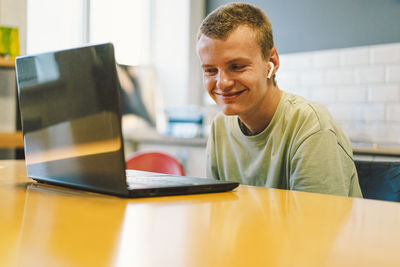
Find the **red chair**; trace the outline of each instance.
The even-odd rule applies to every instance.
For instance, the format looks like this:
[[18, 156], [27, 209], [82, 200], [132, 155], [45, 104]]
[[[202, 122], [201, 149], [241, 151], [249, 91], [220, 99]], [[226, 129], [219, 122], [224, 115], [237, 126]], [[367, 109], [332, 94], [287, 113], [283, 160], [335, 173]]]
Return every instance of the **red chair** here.
[[181, 163], [176, 160], [175, 158], [168, 154], [160, 152], [135, 152], [126, 162], [126, 168], [131, 169], [161, 173], [185, 176], [184, 168]]

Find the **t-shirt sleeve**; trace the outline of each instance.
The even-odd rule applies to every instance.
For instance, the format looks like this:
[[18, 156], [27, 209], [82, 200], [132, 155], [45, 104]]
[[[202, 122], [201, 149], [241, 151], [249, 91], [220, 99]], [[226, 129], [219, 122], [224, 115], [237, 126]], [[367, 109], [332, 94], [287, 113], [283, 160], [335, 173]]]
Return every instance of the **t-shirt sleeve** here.
[[206, 173], [208, 178], [210, 178], [218, 180], [220, 179], [218, 173], [218, 171], [216, 159], [216, 149], [214, 139], [215, 139], [214, 124], [207, 142], [206, 153]]
[[349, 196], [351, 184], [351, 180], [356, 174], [354, 163], [352, 159], [338, 142], [335, 133], [331, 130], [320, 130], [307, 137], [296, 149], [290, 161], [290, 189], [309, 192], [314, 192], [346, 196]]

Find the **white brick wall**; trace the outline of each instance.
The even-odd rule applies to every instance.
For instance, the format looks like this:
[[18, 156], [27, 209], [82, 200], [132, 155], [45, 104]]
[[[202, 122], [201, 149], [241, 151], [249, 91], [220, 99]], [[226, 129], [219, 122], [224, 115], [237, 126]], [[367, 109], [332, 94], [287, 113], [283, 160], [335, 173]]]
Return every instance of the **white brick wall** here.
[[312, 67], [315, 68], [335, 67], [339, 66], [339, 51], [337, 50], [330, 50], [328, 51], [322, 51], [318, 53], [312, 53], [311, 56]]
[[342, 127], [352, 141], [361, 141], [386, 144], [391, 143], [400, 144], [400, 43], [320, 51], [280, 55], [281, 66], [277, 73], [278, 86], [282, 89], [302, 96], [325, 105]]
[[371, 61], [370, 59], [371, 64], [377, 64], [384, 63], [382, 64], [393, 63], [399, 63], [400, 61], [400, 44], [396, 43], [398, 44], [389, 44], [374, 46], [369, 47], [371, 56]]
[[376, 66], [372, 65], [372, 66], [359, 67], [354, 69], [356, 79], [356, 83], [362, 84], [366, 84], [383, 83], [385, 80], [385, 70], [383, 65], [380, 65]]
[[368, 48], [362, 47], [361, 48], [357, 48], [345, 49], [339, 50], [340, 60], [340, 65], [342, 66], [357, 65], [368, 65], [370, 57], [370, 51]]
[[367, 91], [366, 87], [362, 86], [341, 86], [343, 87], [338, 87], [336, 90], [337, 96], [338, 94], [337, 101], [337, 102], [342, 103], [359, 103], [366, 102], [367, 98]]
[[389, 105], [388, 104], [387, 111], [387, 121], [392, 122], [396, 122], [400, 123], [400, 103], [395, 103], [397, 104]]
[[331, 85], [342, 85], [346, 86], [347, 85], [354, 85], [355, 83], [355, 74], [353, 68], [343, 67], [341, 68], [337, 67], [335, 68], [328, 68], [325, 70], [326, 76], [326, 84]]
[[369, 86], [368, 91], [368, 101], [371, 102], [400, 102], [400, 93], [399, 86], [395, 84], [382, 84], [378, 85], [375, 85]]
[[396, 65], [388, 65], [386, 69], [386, 81], [389, 82], [395, 82], [399, 83], [400, 81], [400, 64]]

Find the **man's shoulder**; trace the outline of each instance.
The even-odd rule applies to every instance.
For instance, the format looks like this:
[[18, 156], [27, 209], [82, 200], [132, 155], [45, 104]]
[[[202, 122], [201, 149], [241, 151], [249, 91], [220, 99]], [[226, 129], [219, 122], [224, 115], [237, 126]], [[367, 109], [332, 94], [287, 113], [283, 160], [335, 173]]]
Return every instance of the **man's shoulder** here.
[[231, 132], [234, 127], [235, 117], [237, 121], [237, 116], [228, 116], [223, 113], [224, 112], [218, 112], [214, 117], [211, 124], [211, 135], [217, 136], [228, 134], [226, 133]]
[[219, 112], [214, 118], [212, 124], [220, 126], [223, 125], [226, 127], [228, 127], [229, 124], [233, 123], [236, 118], [237, 121], [237, 117], [236, 115], [232, 116], [228, 116], [223, 113], [224, 112]]
[[295, 95], [286, 92], [284, 101], [285, 109], [283, 116], [285, 119], [296, 123], [301, 122], [301, 124], [306, 124], [309, 126], [313, 126], [317, 129], [321, 130], [323, 129], [330, 128], [333, 120], [328, 110], [324, 106], [320, 104], [306, 99], [301, 96]]
[[304, 97], [288, 94], [286, 101], [286, 113], [284, 113], [286, 124], [292, 127], [293, 132], [299, 137], [306, 138], [317, 133], [329, 133], [334, 135], [341, 146], [346, 148], [345, 151], [350, 151], [349, 147], [350, 147], [349, 141], [339, 125], [324, 106], [318, 103], [307, 100]]
[[218, 122], [225, 119], [226, 115], [222, 114], [224, 113], [220, 111], [220, 112], [217, 113], [214, 118], [213, 121], [215, 122], [219, 121]]
[[309, 100], [301, 96], [288, 93], [285, 93], [285, 104], [292, 112], [297, 113], [298, 113], [304, 116], [310, 114], [314, 114], [316, 115], [321, 112], [325, 112], [326, 110], [324, 106], [318, 103]]

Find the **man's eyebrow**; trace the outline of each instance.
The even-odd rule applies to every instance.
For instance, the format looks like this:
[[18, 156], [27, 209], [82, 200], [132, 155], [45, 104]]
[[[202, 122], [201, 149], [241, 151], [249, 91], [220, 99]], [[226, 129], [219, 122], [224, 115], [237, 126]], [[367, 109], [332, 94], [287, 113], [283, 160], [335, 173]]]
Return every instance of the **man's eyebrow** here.
[[[236, 58], [232, 59], [225, 63], [227, 64], [227, 65], [238, 62], [239, 61], [249, 61], [249, 59], [248, 58], [240, 57], [241, 58]], [[204, 68], [216, 67], [214, 65], [210, 64], [202, 64], [201, 66]]]
[[204, 64], [200, 65], [204, 68], [207, 68], [214, 67], [214, 65], [210, 64]]
[[247, 58], [240, 57], [242, 58], [235, 58], [231, 60], [228, 61], [227, 64], [231, 64], [239, 61], [249, 61], [249, 59]]

